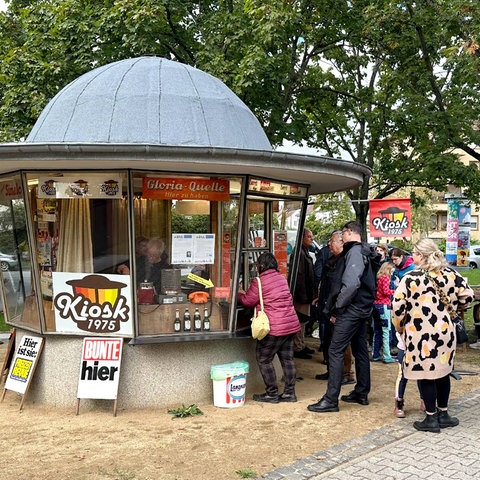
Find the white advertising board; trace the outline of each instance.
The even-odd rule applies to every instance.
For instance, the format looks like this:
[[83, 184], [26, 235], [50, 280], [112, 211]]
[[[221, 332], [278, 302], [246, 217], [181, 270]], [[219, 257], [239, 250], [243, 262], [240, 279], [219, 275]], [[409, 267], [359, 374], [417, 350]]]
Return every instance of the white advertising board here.
[[78, 399], [84, 398], [93, 399], [106, 399], [117, 400], [123, 342], [123, 338], [99, 338], [84, 338], [77, 394]]
[[78, 273], [53, 272], [53, 302], [57, 332], [75, 333], [86, 332], [92, 335], [103, 335], [112, 334], [133, 336], [132, 304], [130, 282], [130, 275], [109, 275]]
[[5, 389], [14, 391], [23, 395], [27, 391], [40, 356], [43, 345], [43, 338], [28, 335], [24, 335], [21, 340], [16, 349], [5, 384]]

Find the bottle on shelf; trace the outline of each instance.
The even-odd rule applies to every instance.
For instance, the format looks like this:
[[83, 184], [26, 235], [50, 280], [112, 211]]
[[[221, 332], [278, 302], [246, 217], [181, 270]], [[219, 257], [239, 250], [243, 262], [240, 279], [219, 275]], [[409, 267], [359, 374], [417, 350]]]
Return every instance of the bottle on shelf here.
[[183, 330], [186, 332], [190, 332], [191, 330], [191, 319], [189, 309], [188, 311], [188, 307], [185, 311], [183, 319]]
[[204, 309], [203, 328], [204, 331], [210, 331], [210, 320], [208, 310], [206, 306]]
[[179, 309], [176, 309], [175, 315], [174, 326], [174, 330], [175, 332], [179, 332], [181, 331], [181, 327], [180, 314]]
[[197, 331], [201, 331], [202, 327], [202, 322], [200, 314], [198, 307], [196, 307], [194, 313], [194, 330]]

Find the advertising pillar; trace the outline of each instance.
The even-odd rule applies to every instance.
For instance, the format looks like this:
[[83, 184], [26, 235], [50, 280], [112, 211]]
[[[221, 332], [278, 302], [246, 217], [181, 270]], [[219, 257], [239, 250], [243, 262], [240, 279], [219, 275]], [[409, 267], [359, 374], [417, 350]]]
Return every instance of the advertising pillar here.
[[450, 266], [468, 267], [468, 260], [470, 241], [470, 233], [471, 213], [469, 203], [462, 194], [450, 194], [445, 197], [447, 200], [447, 221], [446, 244], [446, 259]]

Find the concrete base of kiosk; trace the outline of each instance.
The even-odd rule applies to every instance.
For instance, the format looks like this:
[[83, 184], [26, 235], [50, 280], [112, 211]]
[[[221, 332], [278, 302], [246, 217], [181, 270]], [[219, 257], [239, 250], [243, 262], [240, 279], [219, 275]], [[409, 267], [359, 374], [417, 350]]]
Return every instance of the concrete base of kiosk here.
[[[129, 339], [125, 339], [118, 392], [118, 410], [151, 407], [155, 408], [185, 404], [212, 404], [213, 396], [210, 369], [212, 364], [232, 362], [240, 358], [248, 362], [250, 366], [247, 388], [249, 392], [264, 392], [264, 385], [255, 360], [255, 340], [250, 338], [213, 341], [139, 345], [132, 346], [128, 344]], [[30, 388], [26, 405], [32, 402], [49, 405], [75, 408], [79, 375], [81, 366], [82, 337], [55, 336], [45, 336], [45, 344], [42, 355]], [[111, 401], [82, 399], [82, 411], [100, 408], [111, 410]], [[25, 333], [17, 328], [17, 339]], [[282, 374], [280, 370], [278, 377], [279, 382]]]

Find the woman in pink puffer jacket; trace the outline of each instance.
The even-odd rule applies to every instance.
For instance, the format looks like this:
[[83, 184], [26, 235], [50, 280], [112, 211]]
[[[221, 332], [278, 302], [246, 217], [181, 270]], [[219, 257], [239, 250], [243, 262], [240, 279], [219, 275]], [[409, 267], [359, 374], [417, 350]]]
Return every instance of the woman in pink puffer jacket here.
[[[254, 401], [273, 403], [298, 401], [295, 394], [296, 369], [293, 357], [293, 340], [295, 335], [301, 328], [297, 315], [293, 306], [293, 302], [286, 278], [278, 272], [278, 264], [273, 254], [269, 253], [262, 253], [256, 263], [262, 289], [264, 310], [269, 319], [270, 325], [270, 333], [261, 340], [257, 340], [256, 351], [256, 359], [266, 387], [266, 393], [253, 395]], [[242, 305], [260, 309], [260, 303], [258, 281], [254, 278], [247, 292], [239, 289], [238, 300]], [[278, 355], [282, 367], [285, 380], [284, 392], [279, 396], [276, 374], [273, 364], [274, 355]]]

